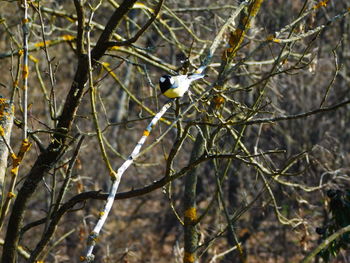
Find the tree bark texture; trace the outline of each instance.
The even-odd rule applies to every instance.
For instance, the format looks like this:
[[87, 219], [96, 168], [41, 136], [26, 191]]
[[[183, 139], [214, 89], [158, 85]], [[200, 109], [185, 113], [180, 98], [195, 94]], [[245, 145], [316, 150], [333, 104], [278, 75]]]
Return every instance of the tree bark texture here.
[[4, 185], [5, 175], [7, 167], [7, 161], [9, 152], [8, 147], [5, 143], [9, 144], [10, 142], [10, 137], [12, 129], [14, 113], [14, 107], [12, 103], [8, 100], [4, 98], [0, 98], [0, 125], [2, 128], [3, 132], [3, 136], [0, 137], [0, 202], [2, 202], [3, 198], [2, 194], [4, 189], [3, 190]]

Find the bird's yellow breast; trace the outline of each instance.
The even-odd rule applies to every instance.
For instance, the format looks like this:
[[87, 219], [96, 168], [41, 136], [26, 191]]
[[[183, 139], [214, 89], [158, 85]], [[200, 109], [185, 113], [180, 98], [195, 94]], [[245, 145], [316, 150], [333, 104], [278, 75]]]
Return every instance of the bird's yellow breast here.
[[167, 90], [163, 93], [164, 95], [170, 98], [173, 98], [182, 97], [187, 90], [187, 88], [184, 88], [178, 87], [176, 88], [171, 88]]

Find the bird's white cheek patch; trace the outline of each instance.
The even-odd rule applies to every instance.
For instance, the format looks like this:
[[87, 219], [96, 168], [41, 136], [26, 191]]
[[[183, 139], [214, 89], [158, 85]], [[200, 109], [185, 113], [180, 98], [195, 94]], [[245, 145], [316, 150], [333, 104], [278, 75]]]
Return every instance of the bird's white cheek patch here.
[[175, 82], [173, 78], [170, 78], [170, 83], [173, 85]]
[[160, 79], [160, 83], [161, 81], [163, 83], [165, 80], [164, 76], [163, 78], [162, 76]]

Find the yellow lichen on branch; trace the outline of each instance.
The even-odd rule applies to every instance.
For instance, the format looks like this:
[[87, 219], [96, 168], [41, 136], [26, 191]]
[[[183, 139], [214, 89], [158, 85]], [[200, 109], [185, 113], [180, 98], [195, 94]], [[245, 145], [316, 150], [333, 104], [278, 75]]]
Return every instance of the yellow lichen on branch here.
[[16, 166], [12, 168], [10, 172], [11, 174], [11, 176], [17, 176], [19, 168], [19, 166]]
[[13, 105], [9, 103], [7, 99], [3, 98], [0, 98], [0, 122], [4, 122], [5, 121], [9, 118], [14, 110]]
[[17, 195], [12, 192], [10, 192], [7, 194], [8, 198], [12, 199], [13, 198]]
[[184, 263], [191, 263], [195, 262], [195, 258], [193, 254], [191, 253], [185, 252], [184, 255]]
[[18, 172], [20, 164], [22, 161], [26, 152], [28, 152], [31, 146], [31, 143], [27, 140], [29, 139], [25, 139], [22, 143], [19, 151], [18, 155], [17, 155], [13, 153], [11, 155], [12, 160], [12, 164], [11, 175], [15, 177], [18, 175]]
[[195, 207], [190, 207], [190, 208], [186, 210], [184, 214], [185, 218], [186, 218], [191, 222], [195, 222], [197, 219], [197, 211]]
[[326, 7], [329, 0], [323, 0], [325, 1], [321, 1], [313, 6], [314, 9], [318, 9], [322, 7]]
[[44, 47], [51, 44], [51, 40], [46, 40], [45, 42], [41, 41], [43, 42], [38, 42], [33, 45], [36, 47]]
[[23, 68], [23, 72], [22, 70], [23, 74], [23, 78], [25, 79], [28, 78], [29, 73], [29, 69], [27, 65], [24, 65]]
[[271, 41], [276, 43], [280, 43], [282, 41], [280, 39], [276, 38], [272, 35], [269, 35], [266, 39], [267, 41]]
[[225, 102], [225, 98], [219, 95], [218, 95], [214, 97], [213, 100], [215, 107], [216, 108], [220, 108]]
[[66, 34], [68, 35], [64, 35], [63, 34], [62, 39], [67, 41], [71, 41], [75, 39], [75, 36], [71, 35], [70, 35]]
[[28, 139], [24, 139], [21, 146], [18, 156], [22, 159], [23, 159], [24, 155], [27, 151], [29, 151], [30, 148], [32, 144], [30, 143]]
[[232, 59], [236, 54], [237, 51], [241, 45], [245, 37], [245, 35], [249, 28], [252, 20], [256, 15], [260, 9], [263, 0], [255, 0], [248, 6], [247, 11], [243, 12], [240, 17], [238, 26], [237, 27], [234, 31], [230, 33], [230, 37], [228, 42], [229, 46], [224, 52], [222, 58], [224, 60]]
[[146, 130], [143, 132], [144, 137], [145, 136], [149, 136], [150, 132]]
[[259, 12], [261, 5], [263, 1], [264, 0], [257, 0], [253, 2], [253, 5], [252, 3], [250, 10], [251, 8], [250, 15], [251, 17], [255, 17], [258, 12]]
[[39, 61], [37, 58], [31, 55], [29, 55], [29, 59], [34, 63], [38, 63]]

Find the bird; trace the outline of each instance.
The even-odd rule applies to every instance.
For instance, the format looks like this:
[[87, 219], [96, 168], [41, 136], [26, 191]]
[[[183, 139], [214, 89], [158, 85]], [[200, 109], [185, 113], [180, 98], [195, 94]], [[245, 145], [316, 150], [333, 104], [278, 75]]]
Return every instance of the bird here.
[[177, 98], [181, 97], [187, 92], [189, 88], [191, 83], [196, 80], [200, 79], [206, 76], [206, 75], [199, 73], [192, 73], [194, 74], [182, 75], [175, 75], [177, 76], [165, 75], [161, 76], [159, 80], [159, 84], [162, 94], [169, 98]]

